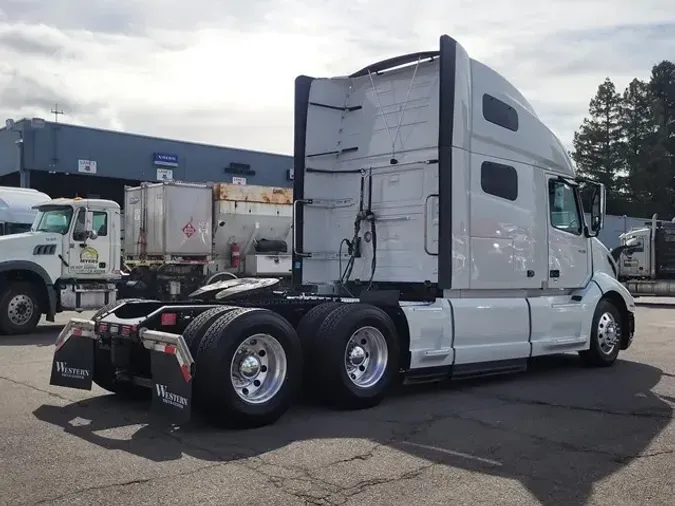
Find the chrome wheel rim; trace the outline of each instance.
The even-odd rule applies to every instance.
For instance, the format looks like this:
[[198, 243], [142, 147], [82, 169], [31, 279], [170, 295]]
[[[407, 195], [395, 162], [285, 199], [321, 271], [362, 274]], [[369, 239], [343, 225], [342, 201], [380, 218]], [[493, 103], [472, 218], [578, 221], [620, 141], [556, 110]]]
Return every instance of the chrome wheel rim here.
[[621, 332], [620, 326], [612, 313], [606, 312], [601, 315], [596, 329], [599, 348], [603, 354], [610, 355], [619, 343]]
[[388, 348], [386, 340], [382, 332], [374, 327], [362, 327], [352, 334], [347, 344], [344, 357], [345, 369], [350, 380], [355, 386], [362, 388], [369, 388], [377, 384], [384, 375], [388, 360]]
[[236, 350], [231, 363], [230, 375], [232, 386], [239, 397], [248, 404], [261, 404], [269, 401], [278, 393], [282, 386], [286, 376], [288, 367], [286, 354], [282, 346], [277, 339], [268, 334], [255, 334], [244, 340]]
[[23, 294], [17, 294], [9, 301], [7, 312], [9, 320], [13, 325], [20, 326], [25, 325], [32, 317], [35, 310], [33, 302], [29, 297]]

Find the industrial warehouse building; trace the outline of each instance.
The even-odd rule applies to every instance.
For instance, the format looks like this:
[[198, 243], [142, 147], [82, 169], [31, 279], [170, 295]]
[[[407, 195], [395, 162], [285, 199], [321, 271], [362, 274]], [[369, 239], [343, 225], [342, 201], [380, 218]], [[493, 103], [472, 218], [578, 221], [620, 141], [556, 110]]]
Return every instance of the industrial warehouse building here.
[[122, 206], [125, 185], [133, 186], [146, 181], [176, 180], [194, 182], [230, 182], [271, 186], [292, 187], [292, 156], [185, 142], [45, 121], [40, 119], [23, 119], [0, 129], [0, 185], [33, 187], [53, 197], [70, 197], [75, 196], [116, 200]]

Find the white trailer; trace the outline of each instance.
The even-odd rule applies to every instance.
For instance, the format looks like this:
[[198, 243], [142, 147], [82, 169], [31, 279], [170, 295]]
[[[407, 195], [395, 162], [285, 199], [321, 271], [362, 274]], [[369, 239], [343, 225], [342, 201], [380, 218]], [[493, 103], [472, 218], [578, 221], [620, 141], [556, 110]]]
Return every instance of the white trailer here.
[[213, 287], [215, 302], [184, 301], [175, 303], [127, 302], [100, 311], [90, 320], [72, 320], [57, 339], [50, 384], [90, 390], [92, 381], [117, 394], [144, 387], [152, 390], [153, 407], [180, 424], [189, 418], [193, 405], [211, 415], [215, 423], [257, 426], [274, 422], [287, 410], [301, 384], [322, 401], [359, 409], [378, 404], [399, 373], [412, 383], [525, 370], [531, 357], [577, 351], [585, 363], [609, 367], [633, 341], [635, 301], [615, 276], [609, 252], [595, 237], [603, 225], [605, 188], [602, 184], [585, 181], [594, 190], [589, 223], [585, 220], [574, 166], [561, 142], [540, 120], [523, 95], [496, 71], [475, 60], [450, 36], [441, 36], [439, 49], [391, 58], [345, 76], [325, 78], [299, 77], [296, 81], [294, 175], [293, 290], [272, 292], [274, 281], [252, 280], [248, 292], [244, 280], [225, 281]]
[[33, 206], [51, 200], [48, 195], [35, 189], [14, 187], [0, 186], [0, 236], [26, 232], [30, 230], [37, 212]]

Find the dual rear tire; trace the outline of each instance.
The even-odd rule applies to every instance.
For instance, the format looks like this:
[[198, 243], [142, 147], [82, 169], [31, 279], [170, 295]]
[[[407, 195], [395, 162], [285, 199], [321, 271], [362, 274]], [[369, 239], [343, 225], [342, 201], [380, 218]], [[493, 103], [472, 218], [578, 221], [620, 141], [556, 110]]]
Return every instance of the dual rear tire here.
[[305, 384], [311, 397], [318, 402], [345, 409], [362, 409], [372, 407], [381, 402], [398, 373], [400, 349], [397, 328], [387, 313], [373, 305], [358, 303], [343, 304], [337, 303], [325, 303], [314, 308], [305, 315], [298, 328], [305, 355]]
[[186, 341], [196, 363], [197, 371], [194, 381], [193, 389], [196, 405], [218, 425], [237, 428], [254, 428], [274, 423], [289, 409], [301, 382], [303, 356], [299, 337], [294, 328], [281, 316], [269, 310], [258, 308], [240, 308], [228, 306], [207, 311], [194, 320], [185, 330]]
[[296, 331], [285, 318], [270, 310], [255, 308], [219, 307], [204, 312], [185, 329], [184, 337], [196, 363], [197, 373], [194, 378], [193, 393], [196, 405], [220, 426], [254, 428], [274, 423], [288, 410], [303, 382], [316, 399], [340, 408], [357, 409], [372, 407], [380, 402], [398, 372], [399, 356], [398, 336], [392, 319], [382, 310], [367, 304], [326, 303], [313, 308], [303, 317]]

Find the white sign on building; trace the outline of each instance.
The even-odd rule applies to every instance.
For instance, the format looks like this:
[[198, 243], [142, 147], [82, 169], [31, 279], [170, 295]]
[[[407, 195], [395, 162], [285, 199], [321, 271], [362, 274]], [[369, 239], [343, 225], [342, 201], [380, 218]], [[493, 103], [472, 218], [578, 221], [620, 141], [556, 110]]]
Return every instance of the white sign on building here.
[[157, 170], [156, 168], [156, 179], [159, 181], [172, 181], [173, 179], [173, 170], [171, 169], [158, 168]]
[[82, 173], [91, 174], [97, 174], [97, 162], [90, 160], [84, 160], [80, 159], [78, 162], [78, 172]]
[[247, 183], [247, 182], [246, 178], [242, 177], [233, 177], [232, 179], [232, 183], [238, 185], [246, 185]]

